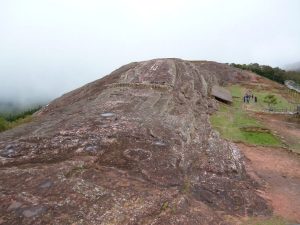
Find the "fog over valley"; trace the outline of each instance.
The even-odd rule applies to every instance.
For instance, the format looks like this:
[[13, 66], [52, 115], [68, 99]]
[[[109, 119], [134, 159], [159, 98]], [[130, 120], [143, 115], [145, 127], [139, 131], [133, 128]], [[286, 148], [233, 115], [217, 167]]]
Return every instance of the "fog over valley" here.
[[225, 1], [174, 0], [158, 1], [123, 0], [105, 1], [89, 0], [85, 1], [55, 0], [46, 0], [42, 1], [34, 0], [23, 1], [19, 0], [5, 0], [0, 2], [0, 107], [11, 104], [23, 107], [34, 104], [45, 104], [67, 92], [104, 76], [123, 65], [135, 61], [140, 61], [155, 58], [180, 58], [190, 60], [209, 60], [227, 63], [256, 63], [282, 67], [300, 60], [300, 26], [295, 26], [295, 21], [300, 21], [300, 2], [296, 0], [239, 1], [235, 0]]
[[132, 224], [171, 225], [268, 225], [300, 224], [300, 0], [106, 0], [0, 0], [0, 224], [51, 224], [128, 225]]

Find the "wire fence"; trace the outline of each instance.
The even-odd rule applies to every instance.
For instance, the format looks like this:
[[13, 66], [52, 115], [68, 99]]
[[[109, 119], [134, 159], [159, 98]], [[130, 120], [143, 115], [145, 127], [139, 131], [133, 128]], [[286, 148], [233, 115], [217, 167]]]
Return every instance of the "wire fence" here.
[[264, 111], [274, 113], [292, 114], [300, 114], [300, 106], [290, 106], [292, 107], [280, 108], [275, 107], [265, 108]]

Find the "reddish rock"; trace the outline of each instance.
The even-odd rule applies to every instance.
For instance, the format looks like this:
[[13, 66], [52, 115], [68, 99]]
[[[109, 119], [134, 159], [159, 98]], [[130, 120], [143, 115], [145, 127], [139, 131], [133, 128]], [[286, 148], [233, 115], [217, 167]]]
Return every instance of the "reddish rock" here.
[[128, 64], [97, 81], [90, 83], [55, 100], [37, 114], [32, 122], [0, 134], [0, 220], [4, 224], [225, 224], [223, 215], [269, 215], [270, 210], [266, 203], [256, 192], [257, 185], [245, 172], [243, 159], [237, 147], [220, 138], [209, 123], [209, 114], [215, 110], [217, 104], [210, 94], [212, 86], [250, 79], [247, 74], [226, 65], [210, 62], [191, 62], [178, 59], [158, 59], [149, 61]]

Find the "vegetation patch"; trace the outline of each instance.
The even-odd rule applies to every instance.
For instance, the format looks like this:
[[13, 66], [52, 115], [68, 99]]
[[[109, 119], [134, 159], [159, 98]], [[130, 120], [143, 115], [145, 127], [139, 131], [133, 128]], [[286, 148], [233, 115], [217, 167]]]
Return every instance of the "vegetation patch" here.
[[248, 143], [253, 144], [265, 146], [281, 146], [281, 142], [273, 135], [269, 133], [253, 132], [242, 132], [243, 140], [241, 141], [244, 141]]
[[219, 131], [222, 136], [227, 139], [233, 141], [240, 141], [245, 143], [266, 146], [281, 146], [280, 140], [276, 137], [267, 129], [263, 127], [259, 121], [252, 117], [243, 109], [242, 104], [242, 97], [244, 93], [245, 89], [239, 85], [235, 85], [228, 87], [232, 95], [238, 97], [233, 99], [234, 101], [231, 107], [221, 103], [219, 110], [210, 118], [212, 126]]
[[277, 82], [283, 84], [285, 80], [293, 80], [297, 83], [300, 84], [300, 72], [294, 71], [286, 71], [279, 68], [278, 67], [274, 68], [271, 67], [266, 65], [260, 65], [256, 63], [248, 64], [249, 65], [243, 64], [236, 64], [232, 63], [231, 66], [245, 70], [251, 71], [260, 75], [267, 78]]
[[183, 194], [187, 194], [190, 193], [191, 185], [190, 181], [189, 180], [185, 180], [184, 182], [181, 190]]
[[268, 129], [263, 127], [250, 126], [248, 127], [242, 127], [239, 129], [245, 132], [255, 132], [266, 133], [270, 133], [272, 132]]
[[286, 225], [290, 224], [289, 222], [282, 218], [277, 216], [274, 216], [270, 218], [251, 218], [242, 225]]
[[290, 111], [294, 109], [295, 107], [295, 105], [286, 100], [283, 96], [272, 91], [260, 91], [254, 90], [254, 95], [257, 96], [258, 100], [257, 104], [252, 102], [249, 104], [250, 108], [257, 110], [264, 110], [268, 109], [279, 110], [285, 109], [288, 111]]
[[33, 114], [42, 108], [40, 107], [42, 106], [38, 106], [21, 112], [13, 113], [8, 113], [10, 114], [5, 113], [0, 114], [0, 132], [10, 129], [11, 129], [22, 124], [30, 122], [32, 119], [32, 114]]
[[66, 178], [70, 178], [70, 177], [74, 176], [79, 173], [83, 173], [84, 171], [88, 169], [88, 167], [84, 165], [81, 165], [73, 167], [70, 171], [68, 171], [65, 175]]
[[169, 207], [169, 203], [168, 202], [164, 202], [161, 207], [161, 211], [166, 211]]
[[9, 124], [4, 118], [0, 117], [0, 132], [5, 131], [7, 128], [8, 130], [8, 124]]

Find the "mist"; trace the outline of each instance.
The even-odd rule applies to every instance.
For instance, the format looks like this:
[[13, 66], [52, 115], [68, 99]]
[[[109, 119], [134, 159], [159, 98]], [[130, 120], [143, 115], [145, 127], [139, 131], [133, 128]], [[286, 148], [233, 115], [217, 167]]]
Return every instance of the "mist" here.
[[0, 6], [0, 102], [13, 102], [23, 106], [39, 103], [45, 103], [69, 91], [108, 74], [122, 65], [135, 61], [167, 57], [197, 60], [211, 60], [221, 62], [249, 63], [253, 62], [280, 67], [300, 60], [300, 0], [269, 0], [263, 1], [253, 0], [245, 1], [231, 0], [227, 1], [171, 0], [158, 1], [124, 0], [101, 1], [91, 0], [82, 1], [76, 0], [2, 0]]

